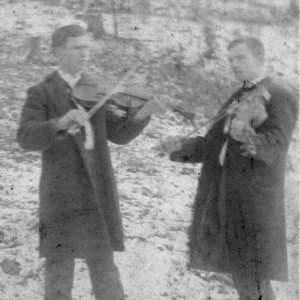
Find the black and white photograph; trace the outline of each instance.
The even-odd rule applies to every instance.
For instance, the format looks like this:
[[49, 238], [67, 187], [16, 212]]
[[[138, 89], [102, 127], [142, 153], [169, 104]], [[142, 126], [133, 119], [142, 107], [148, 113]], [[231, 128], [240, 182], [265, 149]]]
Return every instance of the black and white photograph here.
[[300, 156], [299, 141], [299, 0], [0, 0], [0, 300], [299, 300], [299, 180]]

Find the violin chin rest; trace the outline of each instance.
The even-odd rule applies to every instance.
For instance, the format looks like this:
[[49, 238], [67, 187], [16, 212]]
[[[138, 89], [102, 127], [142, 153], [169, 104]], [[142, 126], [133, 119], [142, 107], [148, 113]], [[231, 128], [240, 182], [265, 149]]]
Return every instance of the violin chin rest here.
[[120, 92], [111, 96], [108, 102], [116, 106], [123, 107], [129, 107], [127, 108], [136, 107], [141, 107], [150, 100], [148, 99], [142, 98], [141, 96], [137, 95], [129, 94], [121, 92]]
[[[117, 105], [125, 107], [141, 107], [147, 102], [151, 99], [151, 96], [127, 91], [120, 91], [110, 96], [108, 102]], [[73, 97], [81, 103], [85, 103], [82, 105], [86, 107], [91, 107], [105, 96], [105, 92], [99, 91], [93, 88], [86, 86], [79, 86], [73, 90]]]

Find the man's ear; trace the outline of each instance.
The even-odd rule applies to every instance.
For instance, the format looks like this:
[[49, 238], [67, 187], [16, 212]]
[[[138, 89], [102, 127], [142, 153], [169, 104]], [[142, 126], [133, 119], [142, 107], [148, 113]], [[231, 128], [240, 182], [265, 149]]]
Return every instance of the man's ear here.
[[62, 55], [62, 48], [60, 47], [55, 47], [53, 50], [53, 54], [56, 58], [60, 58]]

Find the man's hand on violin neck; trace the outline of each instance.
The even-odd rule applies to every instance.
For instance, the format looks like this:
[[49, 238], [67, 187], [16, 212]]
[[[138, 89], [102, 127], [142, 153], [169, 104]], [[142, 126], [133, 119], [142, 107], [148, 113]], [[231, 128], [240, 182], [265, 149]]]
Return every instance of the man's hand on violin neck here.
[[183, 142], [183, 137], [179, 136], [169, 136], [171, 137], [167, 137], [159, 146], [160, 149], [165, 152], [169, 154], [173, 152], [178, 151], [182, 148]]
[[164, 113], [169, 109], [170, 105], [170, 99], [167, 97], [155, 97], [154, 99], [147, 102], [138, 112], [135, 117], [135, 119], [139, 119], [141, 120], [146, 118], [152, 115], [153, 114], [160, 114]]
[[88, 120], [89, 119], [88, 114], [85, 110], [73, 109], [68, 112], [61, 118], [60, 118], [58, 122], [58, 126], [62, 129], [68, 129], [75, 125], [84, 126], [84, 125]]

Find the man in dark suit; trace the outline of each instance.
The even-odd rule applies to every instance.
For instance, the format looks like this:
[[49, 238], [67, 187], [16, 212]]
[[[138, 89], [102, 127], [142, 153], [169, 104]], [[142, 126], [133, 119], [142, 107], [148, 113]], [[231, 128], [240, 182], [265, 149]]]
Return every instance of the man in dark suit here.
[[[228, 47], [229, 63], [235, 75], [243, 84], [241, 88], [233, 94], [221, 109], [217, 116], [216, 121], [205, 136], [187, 139], [172, 138], [164, 144], [172, 161], [203, 164], [193, 211], [193, 222], [189, 233], [190, 243], [190, 268], [233, 274], [233, 280], [241, 300], [271, 300], [275, 298], [269, 280], [288, 280], [284, 200], [284, 184], [285, 166], [288, 148], [298, 115], [298, 99], [290, 90], [278, 82], [264, 76], [264, 47], [260, 40], [248, 36], [231, 42]], [[248, 104], [243, 103], [243, 99], [255, 92], [264, 82], [269, 82], [262, 93], [251, 98]], [[246, 134], [245, 127], [252, 135], [251, 145]], [[260, 104], [258, 110], [252, 108], [255, 102]]]
[[[39, 210], [40, 222], [40, 257], [46, 257], [45, 284], [45, 300], [71, 299], [74, 267], [74, 258], [84, 258], [89, 268], [92, 285], [96, 299], [109, 300], [125, 299], [118, 271], [113, 259], [113, 251], [124, 251], [123, 232], [120, 209], [107, 140], [120, 144], [126, 144], [140, 134], [149, 121], [150, 114], [162, 109], [154, 99], [142, 106], [137, 116], [130, 109], [126, 115], [117, 114], [105, 104], [89, 121], [86, 110], [73, 100], [72, 90], [75, 85], [86, 77], [83, 70], [89, 57], [89, 39], [84, 29], [77, 25], [69, 25], [57, 29], [52, 36], [53, 49], [58, 61], [58, 69], [41, 82], [28, 90], [28, 96], [23, 109], [17, 136], [18, 142], [24, 149], [32, 151], [42, 151], [42, 172], [40, 180], [40, 206]], [[73, 125], [82, 126], [90, 124], [94, 134], [94, 147], [88, 150], [84, 146], [84, 132], [83, 128], [74, 136], [67, 133]]]

